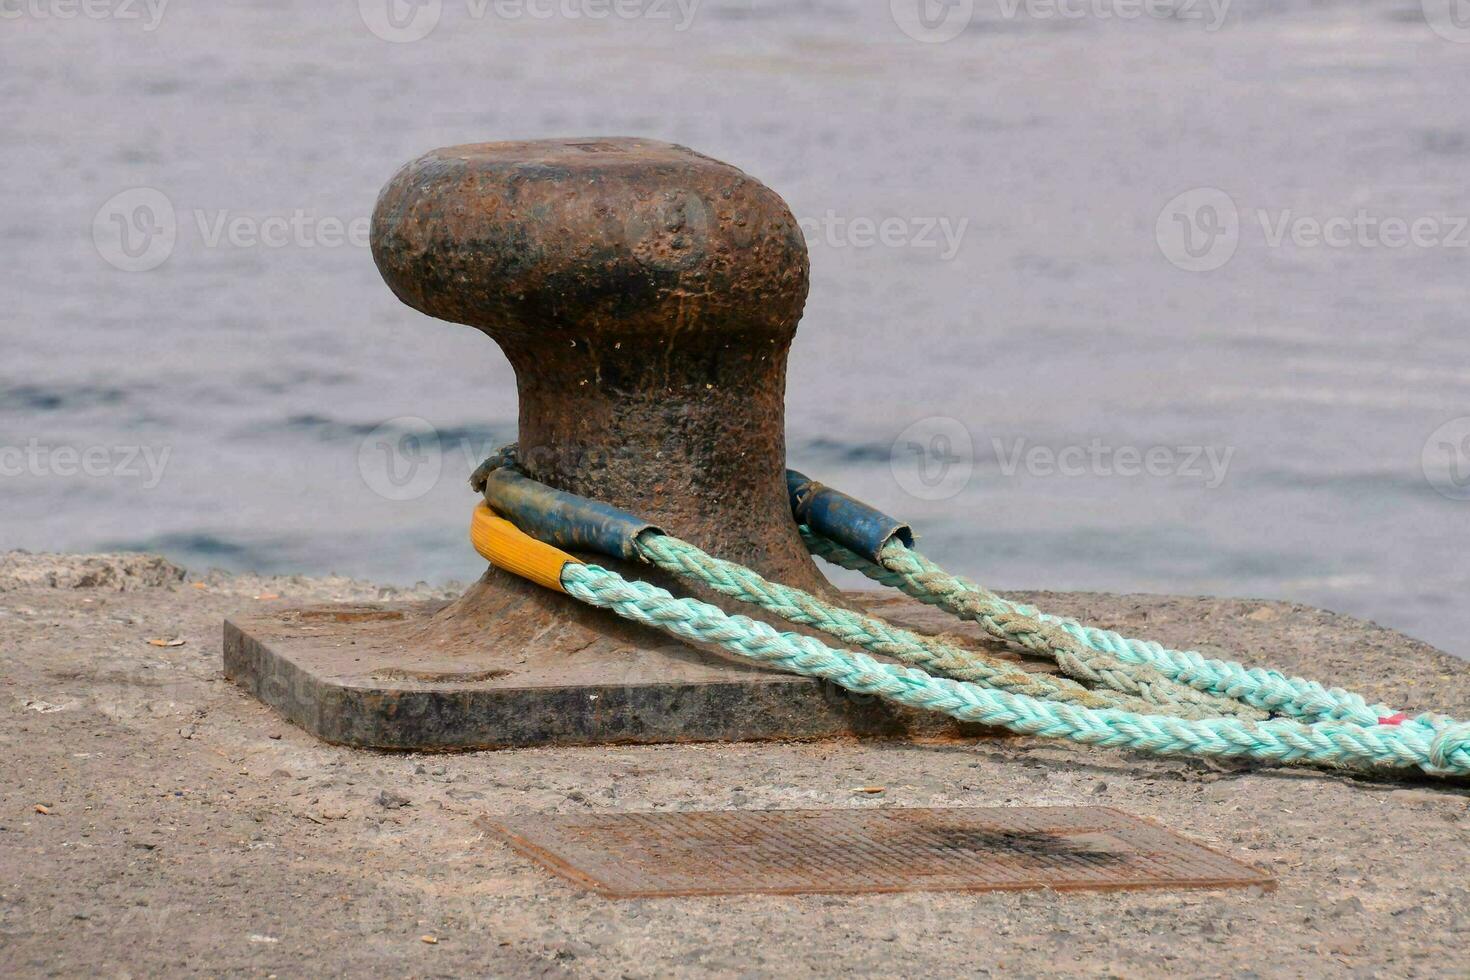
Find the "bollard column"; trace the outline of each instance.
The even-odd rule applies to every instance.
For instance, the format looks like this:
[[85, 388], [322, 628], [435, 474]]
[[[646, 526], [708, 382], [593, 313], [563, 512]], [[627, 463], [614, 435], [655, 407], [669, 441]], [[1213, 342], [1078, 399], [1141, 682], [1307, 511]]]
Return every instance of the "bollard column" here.
[[[624, 509], [718, 556], [741, 563], [774, 580], [847, 602], [821, 575], [800, 541], [785, 488], [784, 393], [787, 356], [808, 291], [808, 260], [800, 229], [779, 195], [736, 168], [677, 145], [642, 139], [609, 138], [475, 144], [434, 150], [402, 168], [381, 192], [372, 221], [372, 255], [386, 283], [403, 302], [424, 314], [478, 328], [496, 342], [515, 369], [519, 400], [518, 459], [531, 478]], [[678, 642], [492, 567], [460, 599], [441, 606], [321, 607], [231, 619], [224, 629], [228, 675], [299, 723], [329, 740], [385, 748], [443, 749], [534, 745], [954, 733], [964, 727], [935, 714], [913, 712]], [[598, 563], [744, 614], [750, 609], [650, 569], [591, 555]], [[918, 604], [885, 604], [884, 613], [918, 625], [934, 616]], [[465, 525], [476, 498], [466, 489]]]
[[634, 138], [478, 144], [435, 150], [402, 168], [382, 191], [372, 220], [372, 254], [384, 279], [401, 301], [428, 315], [476, 327], [497, 342], [516, 371], [519, 398], [519, 457], [528, 474], [540, 482], [622, 508], [721, 556], [746, 564], [771, 578], [808, 589], [828, 588], [801, 543], [790, 513], [785, 483], [784, 392], [787, 356], [808, 291], [808, 260], [802, 235], [784, 200], [736, 168], [679, 146]]

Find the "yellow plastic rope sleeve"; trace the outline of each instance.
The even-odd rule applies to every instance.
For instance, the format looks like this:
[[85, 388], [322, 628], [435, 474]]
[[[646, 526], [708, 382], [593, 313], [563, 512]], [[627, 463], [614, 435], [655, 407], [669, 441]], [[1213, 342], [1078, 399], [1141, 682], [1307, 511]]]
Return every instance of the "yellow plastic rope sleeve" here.
[[471, 540], [476, 551], [495, 566], [550, 589], [560, 592], [565, 592], [561, 582], [562, 569], [569, 563], [582, 564], [575, 557], [525, 534], [508, 521], [496, 515], [482, 502], [474, 510], [470, 531]]

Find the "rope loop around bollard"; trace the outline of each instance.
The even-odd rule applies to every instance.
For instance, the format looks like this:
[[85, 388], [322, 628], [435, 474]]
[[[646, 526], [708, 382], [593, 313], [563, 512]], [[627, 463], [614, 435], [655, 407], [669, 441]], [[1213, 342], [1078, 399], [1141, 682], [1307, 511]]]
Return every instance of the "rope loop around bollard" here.
[[[766, 580], [749, 568], [714, 557], [616, 508], [537, 484], [517, 469], [512, 445], [478, 468], [471, 482], [486, 496], [472, 523], [472, 540], [480, 554], [499, 567], [633, 621], [793, 673], [830, 680], [846, 689], [1012, 731], [1142, 752], [1379, 770], [1416, 769], [1435, 776], [1470, 776], [1470, 724], [1432, 713], [1411, 717], [1342, 689], [1119, 635], [1017, 604], [940, 569], [915, 549], [908, 527], [847, 496], [814, 501], [814, 495], [837, 492], [789, 472], [794, 514], [808, 516], [800, 531], [811, 553], [971, 622], [1014, 647], [1054, 659], [1069, 677], [1029, 674], [1010, 663], [834, 605], [804, 591]], [[581, 561], [559, 547], [641, 561], [902, 664], [894, 664], [766, 624]]]

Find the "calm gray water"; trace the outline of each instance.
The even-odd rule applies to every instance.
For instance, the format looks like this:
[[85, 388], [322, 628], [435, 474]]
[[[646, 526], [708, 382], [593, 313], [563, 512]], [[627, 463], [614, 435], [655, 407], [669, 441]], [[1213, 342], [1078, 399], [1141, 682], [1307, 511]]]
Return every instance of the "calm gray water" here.
[[[938, 44], [908, 37], [883, 2], [704, 0], [686, 25], [675, 4], [637, 19], [509, 16], [464, 0], [401, 8], [410, 32], [438, 13], [432, 34], [391, 44], [370, 32], [356, 2], [170, 2], [159, 19], [60, 20], [46, 0], [29, 0], [19, 19], [0, 19], [1, 182], [0, 546], [42, 550], [149, 549], [194, 567], [344, 573], [392, 582], [472, 578], [482, 566], [467, 544], [468, 470], [486, 449], [514, 437], [514, 379], [497, 349], [474, 330], [429, 320], [396, 303], [351, 232], [398, 165], [435, 146], [494, 139], [619, 134], [671, 139], [737, 164], [781, 192], [809, 230], [814, 284], [789, 375], [791, 462], [914, 521], [936, 558], [992, 586], [1209, 593], [1294, 599], [1370, 618], [1469, 656], [1470, 391], [1465, 294], [1470, 215], [1470, 30], [1417, 2], [1232, 3], [1218, 29], [1206, 18], [1106, 18], [1109, 0], [1087, 0], [1078, 19], [981, 0], [961, 32]], [[967, 3], [924, 2], [936, 31]]]

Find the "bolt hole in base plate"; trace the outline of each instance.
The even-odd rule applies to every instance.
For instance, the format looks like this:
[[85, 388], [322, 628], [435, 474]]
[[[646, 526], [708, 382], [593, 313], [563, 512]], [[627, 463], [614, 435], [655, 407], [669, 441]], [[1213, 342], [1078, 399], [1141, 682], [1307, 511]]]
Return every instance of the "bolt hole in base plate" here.
[[995, 808], [892, 808], [849, 810], [724, 811], [488, 817], [482, 826], [548, 869], [609, 899], [741, 894], [884, 893], [914, 891], [1081, 890], [1180, 888], [1274, 887], [1274, 879], [1260, 871], [1179, 836], [1151, 822], [1104, 807], [1003, 807]]

